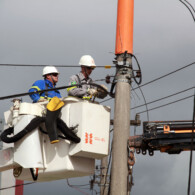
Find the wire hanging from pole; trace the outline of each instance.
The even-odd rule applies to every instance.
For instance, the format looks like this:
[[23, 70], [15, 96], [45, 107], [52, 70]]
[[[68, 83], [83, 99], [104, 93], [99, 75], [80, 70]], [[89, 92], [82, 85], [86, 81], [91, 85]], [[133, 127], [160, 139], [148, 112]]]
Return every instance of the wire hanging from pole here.
[[147, 115], [147, 119], [149, 122], [149, 113], [148, 110], [149, 112], [146, 100], [142, 90], [140, 86], [138, 85], [140, 91], [143, 97], [145, 103]]
[[82, 194], [89, 195], [89, 194], [81, 190], [77, 187], [74, 186], [70, 184], [68, 179], [67, 178], [67, 183], [69, 187], [73, 188], [78, 191], [82, 193]]
[[[182, 0], [179, 0], [183, 4], [186, 6], [189, 11], [195, 23], [195, 17], [192, 11], [191, 10], [192, 9], [195, 12], [195, 11], [192, 5], [188, 1], [184, 0], [184, 2]], [[191, 9], [189, 7], [188, 5], [190, 5]], [[186, 2], [184, 3], [184, 2]], [[187, 5], [188, 4], [188, 5]]]

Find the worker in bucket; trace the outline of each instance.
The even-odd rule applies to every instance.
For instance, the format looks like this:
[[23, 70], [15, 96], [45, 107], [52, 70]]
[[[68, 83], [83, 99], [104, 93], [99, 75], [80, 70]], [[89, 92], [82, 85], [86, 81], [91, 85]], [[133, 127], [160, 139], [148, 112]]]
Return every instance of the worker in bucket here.
[[49, 89], [53, 89], [55, 90], [49, 91], [38, 93], [31, 94], [30, 96], [33, 101], [33, 103], [47, 101], [51, 100], [54, 96], [55, 97], [61, 98], [61, 95], [59, 91], [55, 89], [56, 83], [58, 82], [58, 79], [59, 73], [56, 67], [52, 66], [46, 66], [43, 68], [43, 72], [42, 75], [44, 78], [44, 80], [37, 80], [32, 86], [29, 90], [29, 92], [32, 92], [45, 90]]
[[[69, 85], [72, 85], [72, 87], [69, 87], [67, 90], [69, 96], [73, 96], [78, 97], [84, 99], [90, 100], [93, 97], [91, 96], [97, 97], [102, 99], [106, 97], [107, 95], [107, 88], [103, 85], [101, 85], [104, 90], [98, 88], [92, 85], [89, 84], [94, 82], [93, 81], [90, 77], [90, 76], [92, 72], [96, 67], [94, 59], [89, 55], [83, 55], [80, 60], [79, 63], [79, 64], [81, 67], [81, 72], [77, 74], [70, 77]], [[73, 85], [78, 85], [76, 84], [83, 84], [80, 86], [75, 86]]]

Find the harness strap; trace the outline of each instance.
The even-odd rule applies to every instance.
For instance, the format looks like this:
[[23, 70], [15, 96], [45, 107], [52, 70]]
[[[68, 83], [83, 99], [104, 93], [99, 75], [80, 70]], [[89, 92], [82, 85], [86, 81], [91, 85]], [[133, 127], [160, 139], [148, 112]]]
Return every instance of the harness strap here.
[[[79, 83], [77, 84], [81, 84], [81, 81], [78, 74], [76, 75]], [[82, 86], [78, 86], [78, 88], [82, 88]]]
[[[45, 89], [47, 90], [49, 86], [49, 84], [45, 82]], [[45, 93], [45, 97], [47, 100], [48, 96], [48, 91], [46, 91]]]

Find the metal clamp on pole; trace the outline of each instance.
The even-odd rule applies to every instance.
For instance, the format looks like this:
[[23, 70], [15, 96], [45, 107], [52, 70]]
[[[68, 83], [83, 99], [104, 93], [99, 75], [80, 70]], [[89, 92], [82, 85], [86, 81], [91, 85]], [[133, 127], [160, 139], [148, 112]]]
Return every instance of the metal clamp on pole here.
[[117, 55], [115, 63], [116, 65], [116, 74], [114, 80], [116, 82], [123, 82], [131, 84], [132, 70], [132, 58], [131, 54], [128, 54], [127, 51], [125, 53]]

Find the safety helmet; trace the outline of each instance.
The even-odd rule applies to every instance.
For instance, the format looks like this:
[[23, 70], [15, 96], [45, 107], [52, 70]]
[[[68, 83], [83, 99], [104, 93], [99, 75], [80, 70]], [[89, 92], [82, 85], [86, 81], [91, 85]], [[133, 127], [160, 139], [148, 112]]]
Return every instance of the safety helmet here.
[[59, 73], [56, 67], [52, 66], [46, 66], [43, 68], [43, 72], [42, 76], [44, 76], [48, 74], [54, 73], [58, 73], [59, 75]]
[[94, 67], [95, 68], [96, 67], [94, 59], [89, 55], [83, 55], [80, 60], [79, 63], [79, 65], [84, 66], [90, 67]]

